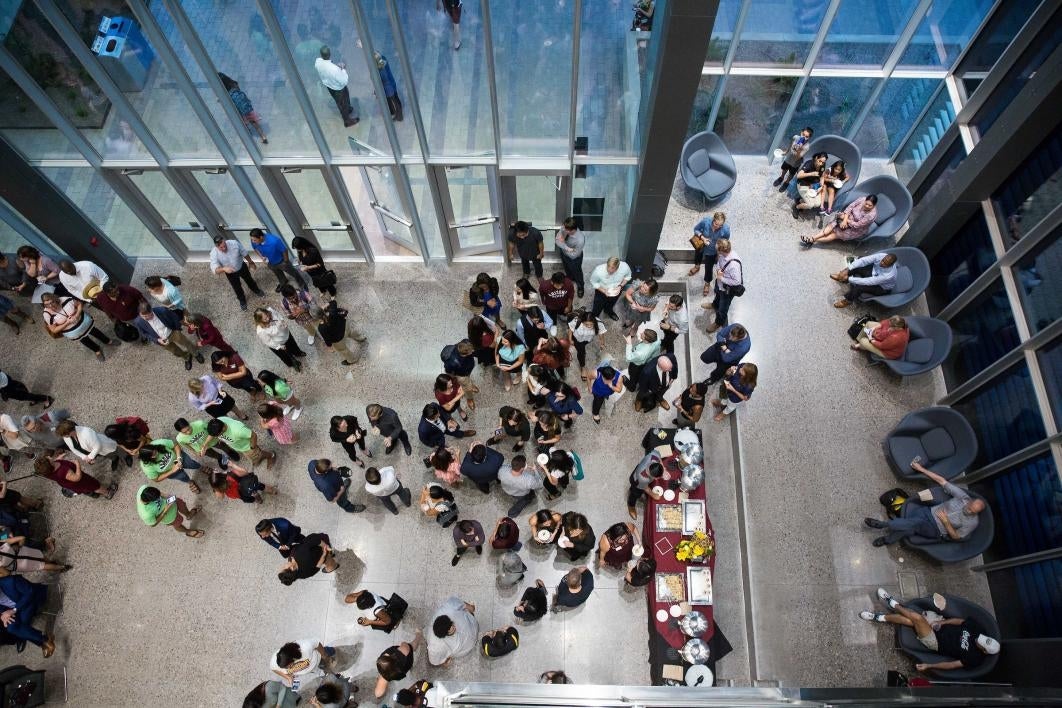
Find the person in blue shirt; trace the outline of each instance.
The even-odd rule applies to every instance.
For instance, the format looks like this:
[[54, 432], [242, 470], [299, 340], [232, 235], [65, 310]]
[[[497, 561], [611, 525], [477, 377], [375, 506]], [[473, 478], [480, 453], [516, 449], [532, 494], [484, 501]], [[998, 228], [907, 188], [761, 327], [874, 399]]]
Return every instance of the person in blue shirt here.
[[706, 380], [709, 385], [715, 384], [723, 378], [727, 369], [739, 363], [751, 348], [751, 339], [747, 330], [741, 324], [733, 323], [723, 328], [716, 333], [716, 342], [703, 352], [700, 357], [701, 361], [707, 364], [715, 364], [715, 368], [710, 373]]
[[300, 527], [282, 517], [261, 519], [256, 525], [255, 530], [259, 537], [272, 547], [278, 550], [282, 557], [287, 558], [295, 545], [302, 543], [305, 539]]
[[486, 494], [490, 493], [490, 484], [498, 479], [498, 474], [504, 462], [504, 458], [502, 454], [480, 442], [473, 442], [460, 467], [460, 471], [463, 476], [469, 478], [477, 487], [480, 491]]
[[378, 52], [374, 52], [374, 59], [376, 63], [385, 94], [388, 106], [392, 119], [397, 122], [403, 120], [403, 106], [401, 100], [398, 95], [396, 82], [388, 62], [386, 58]]
[[286, 243], [277, 235], [266, 232], [259, 228], [255, 228], [250, 231], [250, 238], [253, 248], [262, 258], [278, 280], [277, 292], [289, 282], [287, 276], [291, 276], [299, 283], [300, 289], [305, 290], [309, 288], [304, 276], [293, 265], [290, 258], [290, 252]]
[[308, 473], [315, 486], [330, 503], [334, 503], [348, 513], [356, 513], [364, 511], [367, 507], [363, 504], [350, 502], [347, 496], [350, 485], [349, 469], [345, 475], [338, 469], [333, 467], [329, 459], [322, 458], [308, 461]]
[[701, 269], [702, 263], [705, 267], [704, 278], [704, 285], [702, 295], [707, 296], [710, 291], [709, 284], [712, 280], [717, 259], [716, 243], [721, 239], [731, 239], [731, 231], [724, 212], [716, 211], [711, 218], [705, 216], [693, 228], [694, 235], [689, 239], [695, 250], [694, 257], [694, 265], [689, 271], [690, 276], [694, 275]]

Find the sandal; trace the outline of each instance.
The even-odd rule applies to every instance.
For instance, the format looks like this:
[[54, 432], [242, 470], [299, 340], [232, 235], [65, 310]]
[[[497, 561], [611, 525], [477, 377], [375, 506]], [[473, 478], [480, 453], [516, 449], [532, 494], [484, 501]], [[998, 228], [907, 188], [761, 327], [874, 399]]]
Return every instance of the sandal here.
[[468, 399], [467, 403], [469, 410], [475, 411], [476, 410], [476, 406], [475, 401], [469, 400]]
[[468, 414], [463, 410], [460, 410], [459, 413], [461, 420], [467, 422], [468, 418]]
[[812, 247], [815, 241], [811, 238], [806, 236], [800, 236], [801, 244], [805, 247]]
[[725, 418], [725, 414], [723, 413], [717, 413], [712, 419], [716, 422], [720, 422]]
[[190, 519], [195, 517], [199, 513], [200, 509], [199, 507], [193, 507], [188, 510], [186, 517]]
[[186, 537], [196, 538], [204, 537], [205, 532], [200, 529], [191, 529], [185, 532]]
[[707, 297], [710, 293], [710, 286], [706, 283], [702, 289], [702, 295], [703, 297]]
[[691, 268], [688, 272], [688, 276], [692, 276], [696, 274], [700, 271], [700, 266], [698, 265]]
[[189, 483], [189, 490], [193, 493], [198, 494], [202, 489], [193, 481]]

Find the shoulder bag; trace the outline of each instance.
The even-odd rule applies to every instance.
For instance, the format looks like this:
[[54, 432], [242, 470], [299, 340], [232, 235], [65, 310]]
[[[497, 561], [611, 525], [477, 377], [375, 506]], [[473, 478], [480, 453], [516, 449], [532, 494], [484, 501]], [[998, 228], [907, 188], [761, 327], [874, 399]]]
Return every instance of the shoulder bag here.
[[[742, 297], [745, 293], [746, 289], [743, 283], [743, 268], [744, 267], [739, 267], [740, 280], [738, 285], [728, 285], [724, 284], [727, 293], [735, 297]], [[738, 259], [734, 259], [727, 262], [723, 269], [724, 273], [730, 263], [735, 262], [741, 266], [741, 261]]]

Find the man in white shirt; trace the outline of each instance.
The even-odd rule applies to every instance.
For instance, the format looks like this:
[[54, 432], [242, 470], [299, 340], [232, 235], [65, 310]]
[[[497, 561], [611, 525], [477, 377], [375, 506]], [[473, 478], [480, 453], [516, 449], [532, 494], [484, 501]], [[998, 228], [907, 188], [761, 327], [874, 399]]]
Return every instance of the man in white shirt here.
[[590, 282], [595, 291], [593, 300], [592, 313], [595, 318], [603, 312], [613, 320], [618, 320], [614, 308], [623, 288], [631, 278], [632, 274], [630, 266], [617, 257], [612, 257], [607, 262], [596, 267], [591, 273]]
[[351, 103], [347, 86], [349, 78], [344, 63], [334, 63], [331, 59], [331, 50], [327, 45], [320, 48], [320, 57], [315, 60], [315, 67], [322, 83], [332, 96], [340, 112], [345, 127], [350, 127], [357, 124], [360, 120], [353, 108]]
[[433, 616], [425, 634], [427, 638], [428, 660], [432, 666], [448, 666], [454, 658], [466, 655], [475, 649], [479, 632], [478, 622], [474, 616], [475, 605], [463, 601], [455, 595], [445, 600]]
[[221, 236], [217, 236], [213, 239], [215, 246], [210, 252], [210, 268], [214, 273], [224, 275], [228, 280], [239, 302], [242, 311], [247, 311], [246, 297], [241, 284], [241, 279], [247, 284], [254, 294], [261, 297], [265, 295], [249, 271], [257, 267], [246, 248], [236, 239], [226, 239]]
[[897, 256], [891, 253], [878, 252], [855, 260], [845, 269], [829, 276], [834, 280], [849, 286], [845, 296], [833, 304], [838, 308], [844, 308], [856, 301], [864, 294], [875, 296], [888, 294], [895, 288], [897, 280]]
[[663, 335], [661, 350], [668, 353], [674, 352], [674, 343], [678, 336], [689, 332], [689, 318], [687, 309], [685, 305], [683, 295], [675, 294], [670, 297], [665, 309], [664, 318], [660, 324]]
[[365, 472], [365, 488], [368, 493], [377, 497], [380, 501], [392, 514], [397, 515], [398, 509], [391, 497], [397, 494], [399, 498], [406, 507], [411, 506], [411, 493], [399, 480], [393, 465], [381, 468], [369, 467]]
[[[73, 262], [65, 259], [58, 262], [60, 272], [58, 278], [63, 287], [74, 297], [85, 302], [90, 302], [109, 279], [106, 273], [98, 266], [90, 261], [81, 261]], [[92, 292], [85, 292], [91, 286]]]

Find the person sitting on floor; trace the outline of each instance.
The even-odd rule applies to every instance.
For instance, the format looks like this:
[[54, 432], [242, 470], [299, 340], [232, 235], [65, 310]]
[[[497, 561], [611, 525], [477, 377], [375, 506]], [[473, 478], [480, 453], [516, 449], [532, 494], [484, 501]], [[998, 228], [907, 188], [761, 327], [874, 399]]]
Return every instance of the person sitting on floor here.
[[875, 296], [888, 294], [895, 288], [897, 281], [896, 254], [879, 252], [852, 261], [847, 268], [830, 275], [830, 278], [840, 283], [849, 285], [844, 297], [834, 303], [835, 308], [845, 308], [865, 294]]
[[818, 243], [825, 243], [837, 240], [844, 241], [852, 241], [865, 237], [877, 218], [877, 209], [878, 197], [874, 194], [870, 194], [851, 203], [827, 225], [812, 237], [801, 236], [801, 242], [806, 247], [810, 247]]
[[824, 193], [822, 183], [826, 170], [826, 163], [829, 155], [825, 152], [820, 152], [815, 154], [801, 166], [796, 175], [798, 197], [795, 201], [792, 208], [793, 219], [798, 219], [801, 210], [808, 210], [817, 209], [821, 206]]
[[910, 338], [910, 332], [904, 318], [899, 316], [892, 316], [876, 324], [868, 323], [860, 333], [855, 344], [850, 345], [853, 351], [864, 350], [883, 358], [893, 360], [901, 358], [905, 351]]

